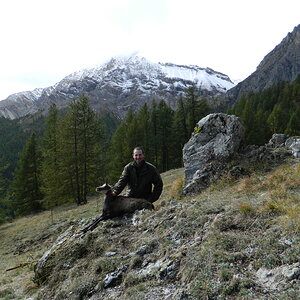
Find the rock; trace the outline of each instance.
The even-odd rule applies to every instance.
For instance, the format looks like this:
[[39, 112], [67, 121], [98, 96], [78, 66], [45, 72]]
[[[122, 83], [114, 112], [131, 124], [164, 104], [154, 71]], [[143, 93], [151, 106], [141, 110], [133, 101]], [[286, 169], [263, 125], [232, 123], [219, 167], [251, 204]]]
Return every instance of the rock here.
[[272, 290], [276, 290], [279, 286], [280, 285], [284, 284], [284, 282], [299, 278], [300, 276], [300, 263], [295, 263], [291, 265], [286, 265], [280, 266], [270, 270], [265, 268], [260, 268], [256, 273], [257, 278], [259, 283], [266, 288]]
[[291, 149], [292, 153], [295, 158], [299, 158], [300, 156], [300, 137], [298, 136], [294, 137], [291, 137], [286, 140], [285, 145], [287, 148]]
[[185, 145], [183, 149], [183, 158], [185, 170], [185, 185], [184, 192], [185, 194], [198, 192], [206, 188], [221, 176], [225, 167], [224, 163], [232, 157], [239, 148], [242, 140], [244, 136], [244, 132], [242, 124], [239, 118], [233, 115], [229, 115], [222, 113], [215, 113], [207, 116], [199, 121], [191, 138]]
[[167, 261], [163, 264], [162, 265], [159, 270], [159, 279], [162, 281], [170, 280], [175, 279], [179, 270], [180, 262], [178, 261], [168, 260], [170, 261]]
[[128, 269], [128, 265], [124, 265], [126, 266], [123, 266], [114, 272], [110, 273], [106, 275], [103, 281], [103, 287], [105, 288], [109, 288], [114, 287], [121, 284], [123, 276], [123, 273]]
[[284, 146], [285, 143], [288, 137], [284, 134], [273, 134], [272, 137], [266, 146], [269, 147], [275, 148]]
[[110, 257], [114, 256], [118, 253], [114, 252], [108, 252], [104, 254], [106, 255], [104, 256]]

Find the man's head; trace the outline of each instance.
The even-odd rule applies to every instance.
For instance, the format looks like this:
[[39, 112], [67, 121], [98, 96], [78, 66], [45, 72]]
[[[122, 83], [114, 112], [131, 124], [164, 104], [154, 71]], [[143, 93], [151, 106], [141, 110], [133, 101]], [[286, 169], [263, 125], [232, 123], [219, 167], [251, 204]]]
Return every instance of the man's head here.
[[133, 158], [135, 162], [139, 165], [143, 160], [144, 162], [144, 153], [141, 147], [137, 147], [133, 149]]

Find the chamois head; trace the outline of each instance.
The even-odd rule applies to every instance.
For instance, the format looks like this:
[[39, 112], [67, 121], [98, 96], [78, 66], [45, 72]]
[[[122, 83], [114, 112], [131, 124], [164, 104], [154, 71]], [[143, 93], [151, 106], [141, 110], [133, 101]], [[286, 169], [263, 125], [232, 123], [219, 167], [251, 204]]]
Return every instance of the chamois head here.
[[103, 191], [106, 192], [110, 190], [111, 190], [111, 186], [105, 182], [104, 184], [98, 187], [96, 187], [96, 191], [99, 192]]

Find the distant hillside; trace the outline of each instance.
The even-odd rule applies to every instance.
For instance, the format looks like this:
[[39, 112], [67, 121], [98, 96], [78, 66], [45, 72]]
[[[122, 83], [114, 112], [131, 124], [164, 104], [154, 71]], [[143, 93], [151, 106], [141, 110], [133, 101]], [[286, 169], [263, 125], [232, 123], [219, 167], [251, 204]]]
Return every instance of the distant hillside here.
[[294, 28], [294, 30], [285, 37], [280, 44], [275, 47], [270, 53], [266, 55], [262, 61], [258, 66], [255, 72], [250, 75], [250, 76], [228, 91], [227, 94], [233, 103], [240, 99], [242, 95], [248, 92], [259, 92], [281, 81], [285, 81], [290, 82], [295, 80], [300, 73], [300, 24]]

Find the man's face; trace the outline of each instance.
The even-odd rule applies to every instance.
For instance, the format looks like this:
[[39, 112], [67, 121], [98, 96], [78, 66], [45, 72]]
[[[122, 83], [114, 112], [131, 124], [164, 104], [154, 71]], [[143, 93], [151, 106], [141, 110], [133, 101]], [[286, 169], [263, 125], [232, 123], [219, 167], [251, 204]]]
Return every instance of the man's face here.
[[144, 160], [144, 155], [142, 151], [140, 150], [134, 150], [133, 154], [133, 158], [136, 163], [139, 164]]

